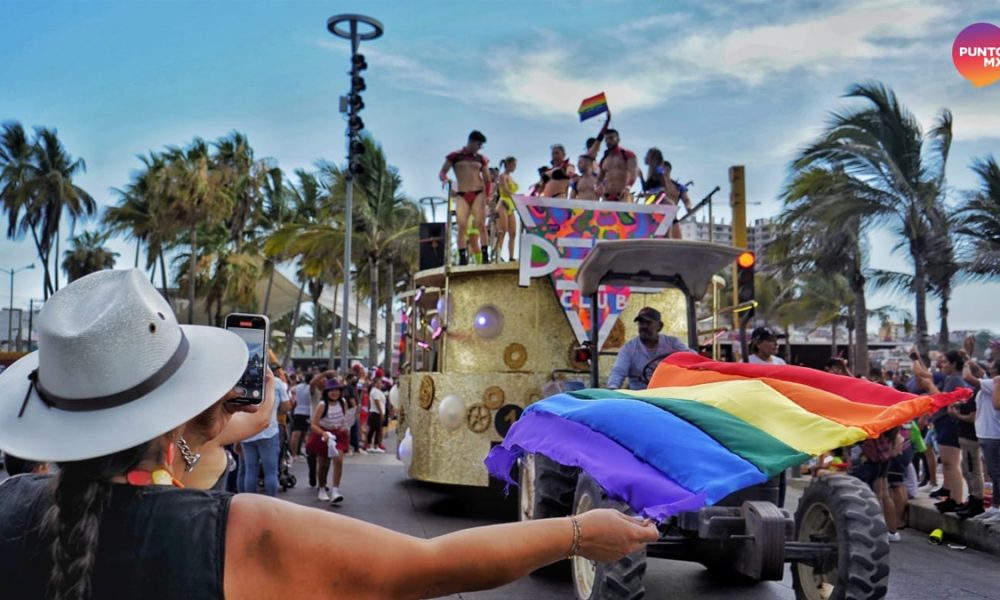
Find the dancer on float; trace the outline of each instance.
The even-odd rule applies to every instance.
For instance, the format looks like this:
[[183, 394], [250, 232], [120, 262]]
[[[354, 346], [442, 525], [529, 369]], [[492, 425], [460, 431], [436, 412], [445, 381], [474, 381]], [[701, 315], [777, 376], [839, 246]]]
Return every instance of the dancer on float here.
[[604, 194], [604, 201], [615, 201], [632, 202], [630, 190], [636, 180], [638, 171], [636, 155], [631, 151], [620, 146], [620, 137], [616, 129], [605, 129], [605, 138], [606, 150], [599, 164], [603, 180]]
[[[489, 159], [478, 152], [486, 142], [486, 137], [480, 132], [474, 129], [468, 136], [467, 144], [462, 148], [447, 155], [445, 162], [438, 175], [442, 183], [447, 183], [449, 171], [454, 170], [457, 182], [454, 192], [458, 229], [459, 265], [468, 265], [468, 253], [466, 249], [466, 236], [470, 214], [474, 217], [475, 225], [480, 232], [486, 231], [485, 216], [485, 199], [492, 194], [492, 185], [488, 167]], [[489, 262], [488, 246], [481, 246], [484, 265]]]
[[502, 170], [498, 181], [499, 201], [498, 205], [499, 217], [497, 222], [499, 227], [495, 255], [498, 262], [505, 237], [507, 237], [508, 247], [508, 260], [512, 262], [515, 260], [515, 252], [517, 232], [517, 222], [516, 211], [513, 196], [518, 192], [519, 186], [512, 176], [517, 166], [516, 157], [508, 156], [500, 162]]
[[551, 157], [550, 166], [543, 175], [544, 187], [541, 195], [545, 197], [562, 198], [567, 198], [571, 179], [575, 176], [575, 171], [572, 162], [567, 158], [565, 149], [562, 144], [556, 144], [551, 147]]
[[571, 198], [581, 200], [598, 200], [603, 194], [603, 187], [601, 183], [599, 171], [595, 167], [594, 159], [588, 154], [583, 154], [578, 159], [578, 166], [579, 172], [574, 177], [570, 185]]
[[[260, 495], [180, 489], [173, 466], [182, 427], [198, 415], [210, 415], [212, 430], [221, 433], [234, 410], [228, 395], [247, 364], [247, 347], [237, 335], [219, 328], [179, 325], [170, 307], [140, 270], [102, 271], [79, 279], [52, 295], [39, 316], [39, 350], [16, 362], [0, 376], [0, 449], [33, 461], [59, 461], [58, 476], [20, 475], [0, 483], [0, 590], [5, 598], [71, 600], [122, 597], [152, 600], [194, 597], [239, 600], [281, 597], [354, 598], [428, 598], [500, 586], [571, 554], [602, 562], [613, 562], [659, 538], [656, 528], [613, 510], [601, 509], [566, 518], [545, 519], [470, 529], [430, 539], [415, 538], [354, 519]], [[280, 557], [296, 557], [296, 578], [274, 564]]]
[[[672, 164], [664, 159], [661, 151], [655, 147], [649, 149], [644, 160], [647, 167], [647, 175], [643, 182], [643, 190], [646, 195], [652, 195], [657, 197], [655, 203], [665, 202], [677, 207], [682, 200], [688, 212], [692, 210], [692, 204], [687, 192], [687, 187], [671, 177], [672, 171]], [[675, 216], [671, 227], [670, 238], [675, 239], [682, 239], [678, 215], [675, 211]]]

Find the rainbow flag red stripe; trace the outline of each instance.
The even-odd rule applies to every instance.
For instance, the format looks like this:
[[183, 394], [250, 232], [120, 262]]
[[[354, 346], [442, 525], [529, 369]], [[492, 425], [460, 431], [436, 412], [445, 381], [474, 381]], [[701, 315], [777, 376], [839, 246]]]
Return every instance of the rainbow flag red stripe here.
[[578, 110], [581, 122], [588, 119], [603, 113], [608, 112], [608, 104], [604, 93], [603, 92], [583, 100]]

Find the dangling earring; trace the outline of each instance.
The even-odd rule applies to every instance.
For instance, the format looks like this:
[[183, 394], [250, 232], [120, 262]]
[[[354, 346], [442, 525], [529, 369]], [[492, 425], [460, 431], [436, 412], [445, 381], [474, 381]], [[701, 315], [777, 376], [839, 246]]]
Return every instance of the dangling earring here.
[[176, 447], [174, 442], [171, 442], [168, 446], [166, 453], [166, 462], [168, 466], [172, 466], [176, 455]]

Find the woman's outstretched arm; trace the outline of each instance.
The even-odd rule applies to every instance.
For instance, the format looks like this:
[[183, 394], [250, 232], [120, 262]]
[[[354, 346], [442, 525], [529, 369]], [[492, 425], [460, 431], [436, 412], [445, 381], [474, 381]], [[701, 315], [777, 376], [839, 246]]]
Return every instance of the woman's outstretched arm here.
[[[225, 566], [225, 594], [228, 600], [281, 597], [296, 598], [406, 599], [432, 598], [464, 591], [492, 588], [522, 578], [534, 570], [566, 557], [574, 543], [574, 526], [569, 518], [540, 520], [467, 529], [428, 540], [409, 536], [358, 520], [249, 493], [233, 498], [227, 531]], [[659, 538], [655, 527], [612, 510], [595, 510], [577, 517], [580, 531], [579, 555], [601, 561], [613, 561]]]

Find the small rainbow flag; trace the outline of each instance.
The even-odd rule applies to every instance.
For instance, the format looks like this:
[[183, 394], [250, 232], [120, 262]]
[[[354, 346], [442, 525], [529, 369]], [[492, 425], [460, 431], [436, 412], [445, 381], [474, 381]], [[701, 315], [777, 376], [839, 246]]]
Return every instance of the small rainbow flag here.
[[602, 113], [608, 112], [608, 104], [604, 93], [603, 92], [583, 100], [578, 110], [579, 117], [581, 122], [598, 115]]

